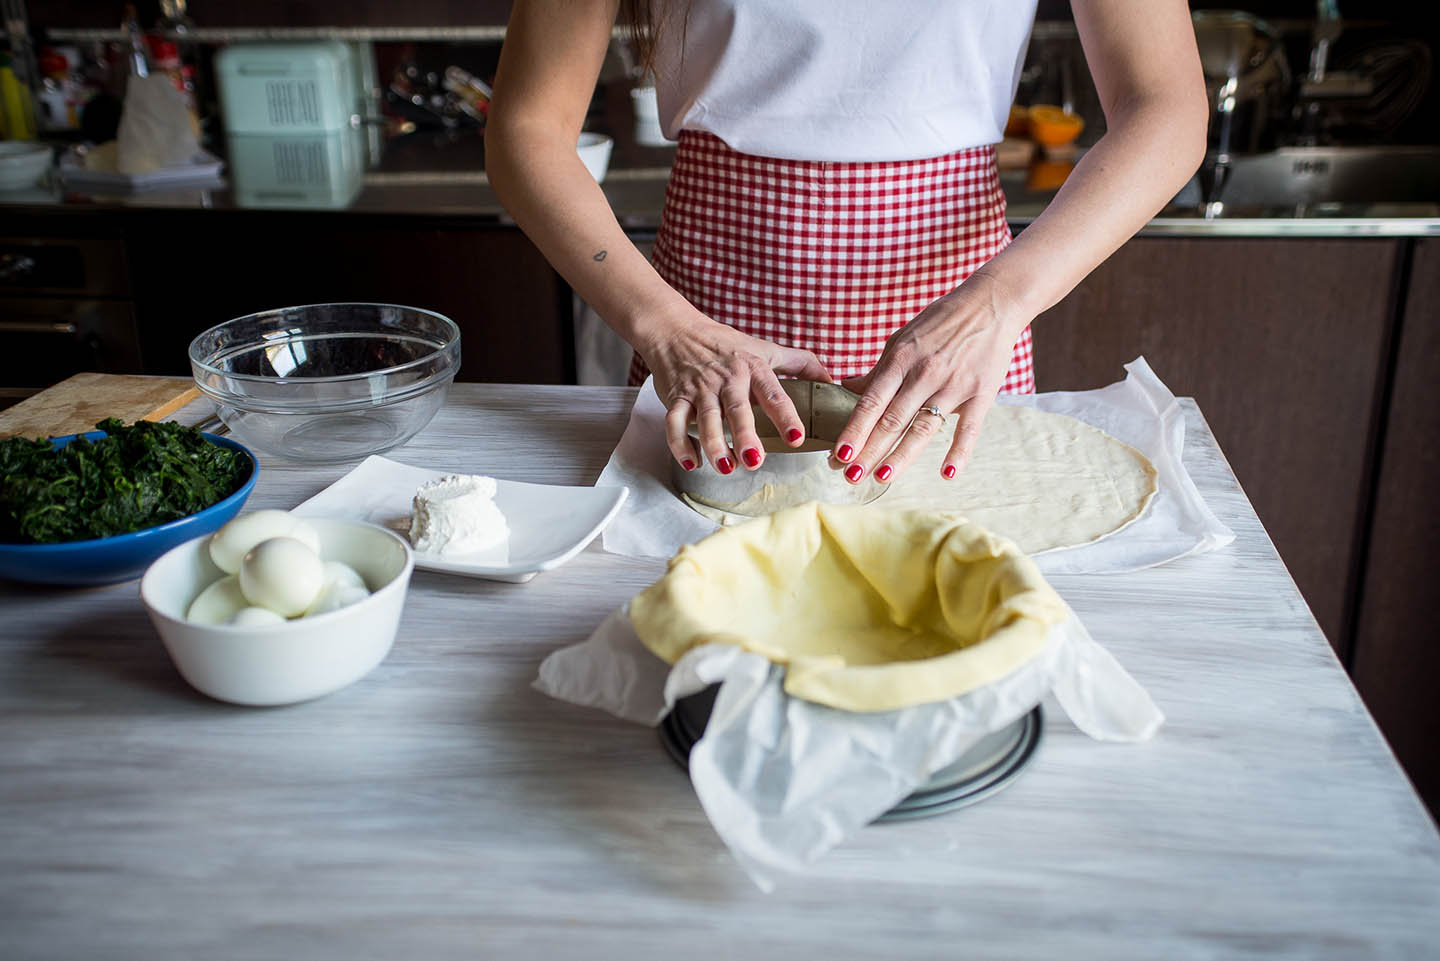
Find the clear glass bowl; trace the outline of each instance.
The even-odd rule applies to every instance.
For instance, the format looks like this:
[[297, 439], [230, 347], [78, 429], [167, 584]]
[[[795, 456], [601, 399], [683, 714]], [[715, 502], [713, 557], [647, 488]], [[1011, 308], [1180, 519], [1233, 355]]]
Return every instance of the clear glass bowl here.
[[288, 460], [318, 464], [350, 461], [401, 446], [428, 424], [440, 407], [460, 365], [460, 330], [454, 322], [438, 313], [405, 306], [359, 303], [338, 303], [290, 307], [239, 317], [203, 332], [189, 344], [190, 367], [199, 390], [215, 402], [219, 418], [237, 438], [257, 451]]

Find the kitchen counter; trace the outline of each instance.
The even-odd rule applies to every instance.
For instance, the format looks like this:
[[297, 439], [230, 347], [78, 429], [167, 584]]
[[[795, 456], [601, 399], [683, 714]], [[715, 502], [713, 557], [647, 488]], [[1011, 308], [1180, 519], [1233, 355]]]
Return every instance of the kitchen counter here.
[[[320, 213], [478, 221], [488, 225], [514, 226], [495, 197], [484, 174], [483, 137], [471, 131], [452, 134], [421, 132], [386, 142], [379, 163], [366, 172], [361, 193], [343, 206], [300, 209]], [[1354, 236], [1371, 237], [1440, 236], [1440, 197], [1392, 203], [1356, 202], [1230, 205], [1221, 216], [1208, 216], [1198, 202], [1198, 188], [1191, 187], [1140, 231], [1140, 236], [1313, 237]], [[58, 184], [23, 192], [0, 193], [0, 210], [31, 214], [170, 211], [286, 210], [295, 208], [242, 206], [222, 180], [212, 184], [183, 190], [130, 193], [113, 191], [70, 192]], [[606, 116], [618, 116], [618, 122], [592, 125], [615, 136], [614, 152], [603, 188], [622, 226], [638, 234], [656, 231], [675, 148], [642, 146], [627, 131], [630, 115], [620, 116], [618, 99]], [[1058, 190], [1032, 187], [1027, 169], [1001, 171], [1012, 228], [1019, 229], [1039, 215]]]
[[[373, 673], [350, 688], [305, 705], [261, 710], [229, 707], [194, 693], [174, 671], [130, 584], [85, 591], [0, 585], [6, 620], [0, 655], [0, 922], [8, 956], [19, 959], [252, 957], [807, 958], [1405, 958], [1429, 957], [1440, 940], [1440, 838], [1314, 621], [1194, 403], [1186, 400], [1186, 465], [1206, 501], [1238, 537], [1229, 548], [1131, 574], [1051, 578], [1094, 635], [1144, 684], [1169, 719], [1155, 739], [1141, 746], [1092, 743], [1052, 709], [1036, 761], [1002, 794], [944, 817], [868, 828], [826, 857], [810, 877], [761, 895], [730, 858], [652, 730], [543, 697], [528, 686], [548, 652], [583, 639], [604, 616], [661, 573], [661, 562], [608, 555], [594, 545], [565, 566], [517, 586], [416, 571], [394, 651]], [[457, 384], [434, 423], [392, 457], [409, 463], [558, 485], [593, 483], [621, 433], [635, 392], [628, 389]], [[343, 474], [345, 467], [303, 468], [264, 459], [250, 508], [294, 506]], [[187, 422], [205, 416], [203, 400], [181, 409]]]

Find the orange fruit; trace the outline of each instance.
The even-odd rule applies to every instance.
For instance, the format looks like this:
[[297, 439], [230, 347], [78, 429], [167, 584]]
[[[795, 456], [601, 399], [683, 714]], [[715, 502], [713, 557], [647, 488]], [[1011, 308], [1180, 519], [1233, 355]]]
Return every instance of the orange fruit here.
[[1026, 189], [1032, 192], [1042, 192], [1056, 190], [1062, 185], [1074, 168], [1074, 163], [1070, 161], [1041, 160], [1031, 165], [1027, 174]]
[[1074, 141], [1084, 129], [1084, 120], [1079, 115], [1067, 112], [1058, 106], [1048, 105], [1034, 105], [1027, 110], [1031, 137], [1037, 142], [1046, 147], [1057, 147], [1066, 145]]

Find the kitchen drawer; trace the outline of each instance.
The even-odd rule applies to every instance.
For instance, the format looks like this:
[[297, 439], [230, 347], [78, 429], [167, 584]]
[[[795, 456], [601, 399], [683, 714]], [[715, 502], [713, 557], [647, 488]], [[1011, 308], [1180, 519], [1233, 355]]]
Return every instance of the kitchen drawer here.
[[118, 238], [86, 237], [17, 237], [0, 235], [0, 318], [11, 310], [4, 298], [4, 293], [44, 294], [98, 297], [129, 297], [129, 286], [123, 242]]
[[140, 373], [142, 368], [134, 312], [128, 301], [58, 298], [29, 298], [0, 296], [0, 389], [0, 393], [13, 399], [46, 387], [81, 371], [116, 373]]

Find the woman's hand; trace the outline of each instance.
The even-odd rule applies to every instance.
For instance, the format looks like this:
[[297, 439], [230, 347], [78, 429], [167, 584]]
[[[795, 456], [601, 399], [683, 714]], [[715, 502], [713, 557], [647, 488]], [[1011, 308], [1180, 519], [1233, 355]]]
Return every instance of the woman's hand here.
[[[782, 389], [777, 374], [830, 383], [833, 379], [810, 351], [782, 347], [745, 334], [697, 313], [694, 317], [664, 327], [665, 334], [654, 343], [641, 348], [640, 353], [653, 374], [658, 395], [667, 408], [666, 427], [667, 444], [676, 461], [687, 470], [695, 470], [702, 461], [687, 430], [692, 421], [697, 423], [701, 446], [708, 460], [723, 474], [732, 473], [737, 463], [753, 471], [764, 461], [764, 448], [756, 431], [751, 406], [752, 399], [764, 410], [789, 445], [797, 446], [804, 440], [804, 425], [788, 395]], [[728, 425], [734, 448], [726, 443], [725, 429]]]
[[940, 472], [949, 480], [964, 468], [1010, 364], [1014, 345], [1031, 318], [1013, 304], [998, 282], [981, 269], [946, 296], [933, 303], [891, 337], [871, 373], [844, 382], [845, 387], [861, 395], [852, 416], [835, 444], [834, 457], [846, 465], [845, 478], [855, 484], [868, 473], [881, 483], [893, 482], [936, 434], [947, 414], [958, 413], [953, 439]]

